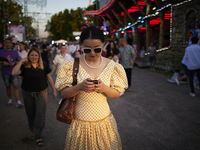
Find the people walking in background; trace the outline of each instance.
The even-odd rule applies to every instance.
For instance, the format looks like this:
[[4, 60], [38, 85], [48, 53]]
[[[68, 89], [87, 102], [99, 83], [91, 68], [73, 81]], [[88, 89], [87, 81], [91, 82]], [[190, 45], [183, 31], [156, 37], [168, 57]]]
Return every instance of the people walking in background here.
[[35, 134], [36, 144], [37, 142], [38, 146], [42, 146], [44, 143], [41, 137], [42, 131], [44, 127], [45, 123], [45, 118], [46, 108], [48, 97], [48, 86], [47, 79], [53, 91], [53, 97], [55, 100], [57, 93], [54, 84], [52, 76], [50, 74], [51, 70], [50, 70], [49, 66], [42, 62], [42, 59], [40, 53], [38, 49], [34, 47], [32, 47], [29, 52], [27, 58], [23, 58], [13, 69], [12, 71], [12, 75], [19, 75], [23, 77], [22, 84], [21, 83], [22, 93], [23, 97], [27, 116], [30, 130], [34, 132]]
[[119, 50], [116, 48], [112, 48], [111, 53], [113, 56], [112, 60], [115, 62], [119, 63], [119, 58], [118, 53], [119, 55]]
[[142, 48], [140, 51], [140, 58], [141, 56], [142, 65], [144, 65], [145, 52], [145, 47], [143, 45]]
[[127, 43], [132, 46], [133, 44], [133, 37], [132, 33], [129, 33], [127, 37]]
[[71, 42], [70, 49], [70, 55], [72, 56], [75, 51], [76, 51], [78, 47], [77, 48], [76, 42]]
[[81, 55], [81, 51], [79, 50], [75, 52], [75, 57], [80, 57]]
[[[111, 150], [111, 149], [120, 150], [122, 149], [120, 137], [118, 131], [116, 122], [114, 117], [110, 110], [109, 106], [106, 99], [106, 96], [113, 98], [119, 98], [121, 92], [122, 94], [127, 86], [127, 81], [125, 71], [121, 65], [101, 56], [102, 48], [104, 40], [104, 36], [101, 30], [95, 26], [91, 26], [84, 29], [81, 34], [80, 39], [84, 55], [80, 56], [79, 61], [78, 84], [72, 87], [72, 82], [73, 80], [72, 75], [74, 59], [69, 60], [65, 61], [60, 70], [57, 77], [56, 84], [57, 89], [61, 91], [63, 98], [68, 98], [76, 95], [76, 104], [74, 114], [75, 119], [72, 122], [68, 129], [65, 146], [65, 150], [74, 150], [79, 149], [90, 150], [94, 149]], [[89, 80], [94, 80], [98, 80], [98, 84], [95, 84]]]
[[48, 65], [46, 66], [49, 66], [48, 51], [47, 46], [44, 44], [42, 46], [41, 54], [43, 62], [44, 62]]
[[68, 41], [66, 45], [67, 52], [65, 53], [70, 54], [70, 41]]
[[17, 51], [19, 51], [20, 50], [19, 45], [19, 41], [15, 42], [17, 43], [13, 43], [13, 49]]
[[134, 63], [136, 57], [135, 52], [132, 46], [128, 45], [126, 40], [125, 38], [121, 38], [119, 41], [121, 46], [119, 50], [120, 50], [119, 57], [120, 62], [124, 68], [125, 69], [128, 80], [128, 91], [131, 91], [131, 84], [132, 70]]
[[107, 49], [106, 49], [109, 44], [109, 42], [105, 42], [102, 50], [102, 56], [106, 58], [107, 58]]
[[6, 58], [8, 61], [9, 62], [4, 61], [0, 61], [1, 67], [1, 72], [4, 83], [6, 87], [6, 91], [8, 98], [7, 106], [10, 106], [12, 103], [11, 84], [13, 86], [15, 95], [17, 101], [16, 106], [17, 107], [19, 108], [23, 106], [23, 105], [20, 100], [19, 91], [19, 86], [18, 88], [19, 80], [17, 75], [12, 75], [12, 70], [16, 64], [20, 61], [20, 57], [17, 51], [13, 50], [12, 47], [13, 46], [12, 41], [11, 39], [6, 39], [5, 42], [5, 49], [1, 50], [0, 53], [0, 57]]
[[187, 63], [187, 67], [189, 71], [189, 80], [191, 91], [189, 94], [190, 96], [195, 97], [194, 84], [193, 79], [194, 81], [194, 75], [196, 71], [199, 82], [199, 87], [200, 85], [200, 46], [198, 45], [197, 44], [199, 39], [198, 37], [194, 37], [191, 39], [192, 43], [192, 44], [186, 48], [184, 58], [183, 56], [183, 61], [186, 61]]
[[72, 54], [71, 56], [74, 58], [76, 54], [77, 51], [80, 50], [80, 45], [76, 42], [78, 41], [75, 41], [73, 47], [74, 51], [75, 50]]
[[51, 59], [54, 59], [52, 58], [51, 57], [51, 48], [49, 44], [47, 44], [47, 50], [48, 60], [50, 63]]
[[[63, 65], [64, 60], [69, 60], [73, 57], [71, 55], [66, 53], [67, 51], [66, 47], [67, 46], [63, 45], [61, 47], [61, 53], [57, 55], [56, 56], [53, 61], [53, 65], [54, 63], [51, 73], [52, 77], [54, 72], [55, 72], [56, 69], [56, 76], [58, 72], [58, 71], [61, 67], [62, 63]], [[62, 100], [61, 92], [59, 90], [59, 96], [60, 100], [59, 100], [58, 104], [60, 104]]]
[[147, 51], [147, 53], [149, 53], [150, 68], [150, 71], [156, 71], [155, 68], [156, 59], [157, 51], [156, 53], [156, 48], [153, 43], [152, 41]]
[[104, 52], [106, 53], [106, 57], [110, 59], [112, 59], [112, 55], [110, 51], [111, 51], [111, 49], [116, 47], [114, 42], [112, 41], [109, 42], [108, 41], [104, 47]]
[[23, 42], [19, 42], [19, 48], [20, 50], [18, 52], [21, 59], [22, 59], [26, 57], [27, 57], [28, 51], [26, 44]]

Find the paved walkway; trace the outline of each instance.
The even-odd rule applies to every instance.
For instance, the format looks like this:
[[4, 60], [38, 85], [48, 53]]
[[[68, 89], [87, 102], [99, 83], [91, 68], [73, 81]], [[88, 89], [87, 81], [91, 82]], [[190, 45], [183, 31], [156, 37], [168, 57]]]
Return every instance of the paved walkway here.
[[[179, 87], [177, 85], [166, 82], [168, 77], [152, 72], [134, 67], [133, 70], [132, 92], [126, 92], [123, 96], [118, 99], [108, 99], [111, 109], [117, 121], [120, 135], [122, 140], [123, 150], [200, 150], [200, 90], [196, 91], [196, 97], [194, 98], [189, 96], [188, 94], [190, 90], [188, 85], [183, 85]], [[9, 107], [6, 106], [7, 98], [4, 85], [0, 75], [0, 150], [63, 150], [68, 125], [58, 122], [55, 116], [57, 107], [58, 97], [56, 100], [52, 99], [52, 91], [49, 89], [49, 97], [46, 118], [46, 123], [43, 135], [45, 146], [41, 148], [38, 148], [34, 140], [34, 135], [29, 130], [24, 108], [21, 109], [17, 108], [13, 105]]]

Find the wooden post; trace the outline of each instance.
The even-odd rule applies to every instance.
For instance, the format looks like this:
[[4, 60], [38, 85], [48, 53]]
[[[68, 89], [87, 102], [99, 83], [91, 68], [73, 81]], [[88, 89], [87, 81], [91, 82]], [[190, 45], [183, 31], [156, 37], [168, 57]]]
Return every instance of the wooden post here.
[[110, 20], [112, 24], [112, 26], [113, 24], [116, 29], [117, 27], [113, 20], [107, 12], [106, 15]]
[[111, 10], [114, 15], [115, 16], [119, 23], [120, 24], [124, 27], [124, 25], [121, 20], [120, 17], [118, 17], [114, 10]]
[[132, 18], [124, 6], [120, 1], [119, 4], [124, 11], [127, 16], [127, 18], [128, 16], [132, 23], [133, 21], [133, 19]]

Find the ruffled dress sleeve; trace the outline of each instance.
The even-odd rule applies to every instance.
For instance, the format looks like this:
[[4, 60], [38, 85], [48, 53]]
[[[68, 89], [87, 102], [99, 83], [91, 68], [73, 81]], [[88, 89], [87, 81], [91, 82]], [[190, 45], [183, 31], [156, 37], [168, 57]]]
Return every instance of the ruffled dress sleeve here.
[[73, 70], [74, 59], [70, 59], [72, 60], [65, 60], [62, 65], [58, 72], [56, 80], [56, 84], [55, 85], [56, 87], [59, 91], [65, 88], [66, 87], [70, 87], [72, 86], [73, 78], [72, 76]]
[[111, 75], [111, 79], [110, 86], [115, 89], [119, 91], [120, 93], [124, 93], [125, 89], [129, 88], [128, 87], [128, 84], [126, 74], [124, 69], [122, 65], [118, 63], [115, 63], [113, 74]]

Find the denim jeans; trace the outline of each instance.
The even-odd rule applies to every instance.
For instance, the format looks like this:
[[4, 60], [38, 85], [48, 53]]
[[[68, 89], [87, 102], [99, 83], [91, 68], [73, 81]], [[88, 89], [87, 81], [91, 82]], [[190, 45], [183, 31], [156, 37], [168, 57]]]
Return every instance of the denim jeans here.
[[18, 76], [8, 75], [2, 75], [3, 80], [6, 87], [11, 86], [11, 84], [14, 85], [18, 85], [19, 84], [19, 80]]

